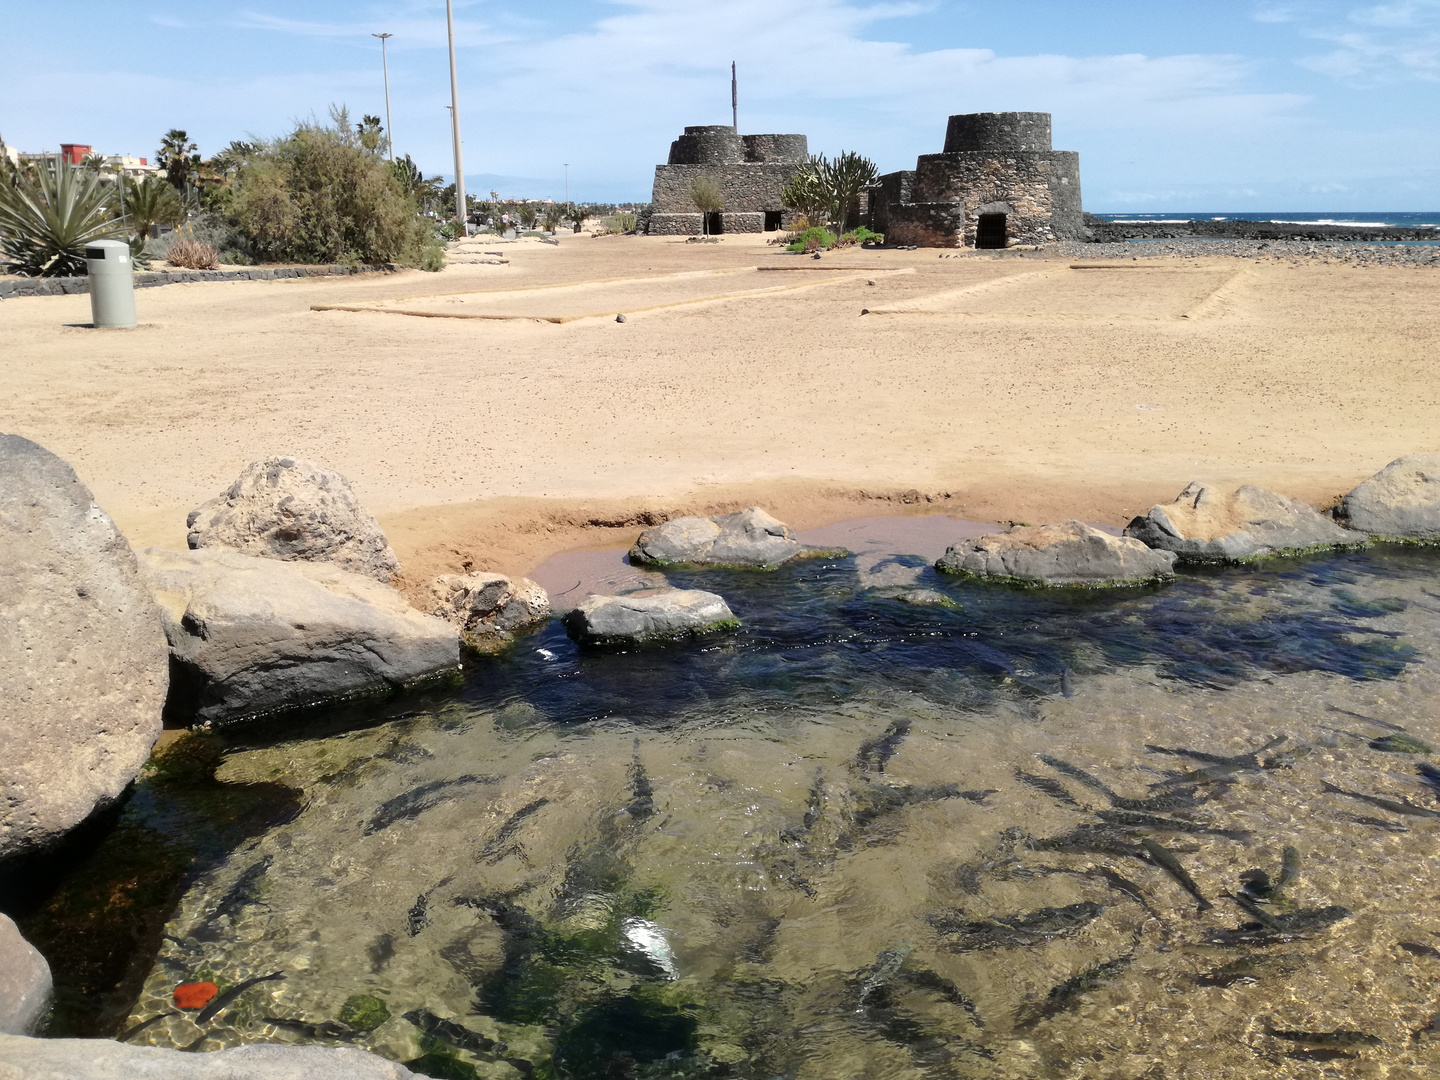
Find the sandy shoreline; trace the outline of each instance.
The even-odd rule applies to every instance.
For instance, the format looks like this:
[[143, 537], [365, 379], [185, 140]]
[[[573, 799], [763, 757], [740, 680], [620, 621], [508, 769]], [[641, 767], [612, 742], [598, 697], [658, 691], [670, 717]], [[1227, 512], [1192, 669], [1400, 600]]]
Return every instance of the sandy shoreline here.
[[[509, 265], [455, 265], [440, 274], [168, 286], [143, 293], [139, 330], [93, 332], [86, 296], [35, 297], [0, 303], [1, 430], [30, 437], [70, 461], [134, 544], [183, 547], [186, 512], [226, 487], [247, 462], [275, 453], [307, 457], [344, 472], [384, 525], [405, 567], [405, 587], [466, 566], [522, 574], [558, 550], [626, 545], [643, 525], [677, 512], [711, 512], [759, 503], [798, 528], [882, 513], [943, 513], [981, 521], [1082, 519], [1119, 524], [1198, 478], [1223, 485], [1258, 483], [1323, 506], [1398, 455], [1440, 449], [1433, 270], [1406, 266], [1349, 267], [1269, 259], [1148, 259], [1141, 268], [1071, 270], [1072, 257], [850, 251], [810, 264], [803, 287], [772, 290], [803, 275], [753, 271], [802, 263], [751, 237], [693, 246], [667, 239], [565, 237], [560, 245], [478, 243], [504, 253]], [[436, 311], [518, 312], [527, 318], [496, 321], [310, 309], [325, 303], [383, 307], [401, 297]], [[625, 322], [590, 317], [556, 326], [531, 320], [539, 312], [633, 311]], [[649, 293], [672, 306], [638, 310]]]

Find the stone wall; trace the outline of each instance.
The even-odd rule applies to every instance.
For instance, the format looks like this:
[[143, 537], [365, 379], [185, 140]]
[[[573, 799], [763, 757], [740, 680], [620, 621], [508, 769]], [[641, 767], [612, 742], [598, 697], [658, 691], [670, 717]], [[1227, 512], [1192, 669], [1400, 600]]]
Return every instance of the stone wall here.
[[[200, 270], [146, 271], [134, 273], [132, 278], [135, 289], [178, 283], [248, 280], [261, 280], [370, 273], [393, 272], [399, 269], [394, 263], [369, 266], [236, 267], [228, 269]], [[89, 294], [89, 276], [45, 278], [20, 278], [0, 281], [0, 300], [17, 297], [80, 294]]]
[[1049, 152], [1052, 148], [1051, 117], [1048, 113], [1024, 112], [956, 114], [948, 119], [944, 149], [946, 153], [985, 151]]
[[669, 165], [718, 165], [743, 163], [746, 159], [745, 146], [737, 132], [729, 125], [687, 126], [683, 134], [671, 144], [668, 160]]
[[783, 163], [802, 164], [808, 160], [808, 141], [806, 135], [796, 134], [754, 134], [741, 137], [745, 150], [745, 161], [759, 163]]
[[764, 230], [765, 212], [779, 212], [782, 216], [782, 227], [787, 226], [793, 215], [783, 209], [779, 192], [799, 167], [799, 163], [774, 162], [722, 165], [662, 165], [656, 167], [649, 232], [653, 235], [700, 235], [702, 220], [690, 196], [695, 180], [702, 178], [714, 179], [725, 196], [722, 217], [725, 232], [758, 232]]

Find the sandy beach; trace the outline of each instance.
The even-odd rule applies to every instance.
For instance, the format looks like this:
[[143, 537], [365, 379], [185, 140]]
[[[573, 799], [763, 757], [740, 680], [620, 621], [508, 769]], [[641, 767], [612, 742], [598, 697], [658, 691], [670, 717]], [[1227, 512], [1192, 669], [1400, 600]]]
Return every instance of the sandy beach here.
[[141, 327], [132, 331], [92, 331], [88, 296], [24, 298], [0, 302], [0, 429], [33, 439], [71, 462], [134, 544], [184, 547], [186, 512], [225, 488], [248, 462], [276, 453], [306, 457], [344, 472], [387, 529], [411, 587], [447, 569], [529, 570], [556, 550], [628, 543], [638, 528], [670, 514], [762, 504], [798, 528], [880, 513], [942, 513], [978, 520], [1035, 522], [1075, 517], [1118, 525], [1196, 479], [1271, 487], [1322, 506], [1400, 454], [1437, 450], [1435, 270], [1402, 266], [1353, 267], [1293, 258], [1081, 259], [1066, 255], [846, 250], [818, 261], [784, 254], [758, 236], [691, 245], [669, 238], [565, 236], [559, 245], [476, 238], [443, 273], [171, 286], [138, 292]]

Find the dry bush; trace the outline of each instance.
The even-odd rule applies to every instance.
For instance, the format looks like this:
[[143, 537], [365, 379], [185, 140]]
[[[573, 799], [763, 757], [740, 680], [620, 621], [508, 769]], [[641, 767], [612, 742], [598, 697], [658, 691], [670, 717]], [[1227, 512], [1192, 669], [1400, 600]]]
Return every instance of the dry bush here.
[[164, 258], [172, 265], [188, 269], [212, 269], [217, 267], [219, 262], [218, 252], [210, 245], [192, 238], [185, 237], [173, 242]]

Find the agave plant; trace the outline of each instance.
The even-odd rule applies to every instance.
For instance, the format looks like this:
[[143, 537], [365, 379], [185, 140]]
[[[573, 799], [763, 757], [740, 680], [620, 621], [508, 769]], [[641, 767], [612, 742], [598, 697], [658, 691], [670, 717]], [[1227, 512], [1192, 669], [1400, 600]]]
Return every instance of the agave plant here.
[[12, 272], [25, 276], [65, 276], [85, 273], [84, 246], [92, 241], [122, 235], [121, 223], [111, 216], [107, 205], [111, 194], [96, 174], [74, 168], [61, 159], [54, 174], [44, 169], [31, 176], [18, 175], [0, 185], [0, 254]]

